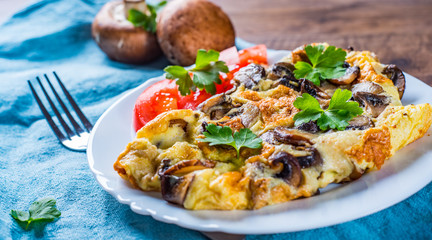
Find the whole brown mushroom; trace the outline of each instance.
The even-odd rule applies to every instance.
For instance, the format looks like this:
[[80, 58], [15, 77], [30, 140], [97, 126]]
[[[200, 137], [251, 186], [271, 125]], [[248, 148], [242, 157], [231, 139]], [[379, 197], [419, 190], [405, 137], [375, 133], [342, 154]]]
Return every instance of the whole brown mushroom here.
[[100, 48], [113, 60], [121, 62], [137, 64], [147, 62], [154, 59], [160, 55], [161, 51], [157, 41], [155, 33], [148, 32], [140, 27], [135, 27], [132, 23], [127, 20], [128, 11], [133, 8], [142, 12], [145, 12], [147, 8], [144, 0], [125, 0], [123, 1], [114, 1], [106, 3], [96, 16], [92, 25], [92, 36]]
[[170, 62], [177, 65], [185, 66], [194, 64], [197, 52], [200, 49], [221, 51], [235, 45], [235, 34], [233, 26], [227, 15], [217, 5], [205, 0], [175, 0], [168, 3], [160, 14], [157, 26], [157, 35], [160, 46], [162, 50]]

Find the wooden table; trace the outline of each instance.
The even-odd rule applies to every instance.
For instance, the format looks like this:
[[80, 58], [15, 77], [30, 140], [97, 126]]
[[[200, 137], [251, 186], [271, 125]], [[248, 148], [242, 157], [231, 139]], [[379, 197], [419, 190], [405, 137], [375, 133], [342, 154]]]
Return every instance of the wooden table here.
[[432, 1], [412, 0], [331, 0], [321, 1], [307, 0], [212, 0], [224, 9], [231, 18], [235, 27], [237, 36], [254, 43], [264, 43], [270, 48], [291, 50], [301, 45], [313, 42], [325, 42], [340, 47], [352, 46], [356, 50], [369, 50], [376, 53], [381, 62], [395, 64], [408, 73], [422, 80], [432, 86]]
[[[432, 0], [300, 0], [212, 0], [226, 11], [231, 18], [236, 29], [237, 36], [254, 43], [265, 43], [269, 48], [280, 49], [293, 49], [301, 45], [313, 42], [326, 42], [339, 47], [351, 46], [358, 50], [369, 50], [375, 52], [382, 63], [392, 63], [432, 86]], [[33, 1], [31, 0], [0, 0], [0, 21], [4, 20], [15, 11]]]

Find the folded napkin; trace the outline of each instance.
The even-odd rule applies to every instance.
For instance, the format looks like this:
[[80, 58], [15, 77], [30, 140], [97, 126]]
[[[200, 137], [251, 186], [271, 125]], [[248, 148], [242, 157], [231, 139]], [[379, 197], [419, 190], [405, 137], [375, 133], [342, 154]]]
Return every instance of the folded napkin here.
[[[85, 153], [73, 152], [62, 147], [47, 124], [31, 95], [26, 81], [44, 73], [49, 73], [54, 70], [61, 76], [66, 86], [93, 123], [124, 91], [136, 87], [147, 79], [163, 74], [162, 68], [169, 63], [163, 57], [149, 64], [140, 66], [117, 63], [108, 59], [91, 39], [90, 28], [93, 18], [105, 1], [91, 0], [47, 0], [37, 2], [16, 14], [0, 28], [0, 239], [16, 239], [37, 237], [63, 239], [206, 239], [199, 232], [182, 228], [175, 225], [159, 222], [148, 216], [143, 216], [133, 213], [127, 205], [122, 205], [98, 185], [88, 166]], [[408, 199], [385, 210], [361, 219], [330, 227], [294, 233], [252, 236], [247, 236], [247, 239], [285, 239], [292, 238], [307, 239], [319, 237], [321, 239], [360, 239], [431, 238], [432, 214], [432, 183]], [[47, 196], [55, 197], [62, 214], [61, 218], [42, 229], [34, 231], [23, 231], [9, 215], [10, 209], [26, 210], [32, 201]], [[239, 41], [240, 47], [248, 45], [244, 42]]]

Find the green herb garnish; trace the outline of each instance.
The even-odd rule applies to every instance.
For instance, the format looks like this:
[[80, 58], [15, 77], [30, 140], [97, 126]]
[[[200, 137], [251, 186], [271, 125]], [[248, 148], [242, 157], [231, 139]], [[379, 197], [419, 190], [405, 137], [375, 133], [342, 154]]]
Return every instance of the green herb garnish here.
[[359, 103], [353, 101], [349, 101], [352, 95], [351, 91], [345, 90], [337, 89], [330, 100], [329, 107], [325, 110], [322, 109], [317, 99], [306, 93], [299, 97], [294, 101], [294, 106], [299, 109], [302, 110], [294, 116], [295, 124], [297, 126], [308, 122], [317, 120], [317, 124], [320, 128], [322, 130], [332, 129], [343, 130], [350, 124], [347, 122], [356, 116], [363, 114], [363, 109], [359, 107]]
[[36, 201], [31, 204], [28, 211], [11, 210], [10, 215], [19, 223], [21, 223], [20, 226], [25, 226], [25, 229], [28, 229], [29, 225], [32, 223], [44, 221], [52, 221], [55, 219], [60, 217], [61, 213], [55, 206], [56, 204], [56, 200], [52, 198], [44, 198]]
[[312, 65], [307, 62], [300, 61], [295, 64], [294, 74], [296, 79], [305, 78], [311, 81], [316, 85], [319, 86], [321, 81], [327, 79], [339, 78], [344, 75], [346, 68], [343, 67], [346, 55], [346, 52], [340, 48], [337, 48], [333, 46], [330, 46], [325, 49], [324, 45], [320, 45], [314, 46], [309, 45], [305, 47], [305, 51]]
[[239, 158], [240, 149], [243, 147], [254, 149], [258, 149], [262, 147], [262, 139], [257, 137], [250, 129], [246, 128], [241, 129], [237, 132], [233, 132], [231, 128], [227, 126], [221, 127], [223, 126], [217, 126], [214, 124], [210, 124], [206, 127], [207, 131], [203, 133], [206, 138], [202, 139], [199, 139], [199, 141], [204, 142], [210, 142], [209, 146], [218, 145], [227, 145], [231, 146], [236, 150], [237, 154], [237, 158]]
[[[166, 78], [176, 80], [176, 83], [179, 87], [180, 94], [184, 96], [188, 95], [197, 88], [201, 90], [205, 89], [205, 91], [211, 94], [216, 94], [216, 87], [215, 83], [222, 84], [218, 73], [222, 72], [226, 73], [230, 71], [229, 70], [224, 61], [218, 61], [219, 57], [219, 52], [212, 50], [207, 51], [200, 49], [197, 54], [196, 60], [195, 67], [189, 71], [184, 68], [180, 66], [169, 66], [164, 69], [166, 73]], [[192, 79], [190, 73], [194, 74]]]
[[128, 13], [128, 21], [129, 21], [136, 27], [141, 27], [147, 31], [153, 33], [157, 32], [156, 31], [156, 22], [157, 12], [168, 2], [166, 1], [162, 1], [156, 5], [153, 5], [147, 4], [147, 9], [149, 10], [149, 14], [146, 14], [138, 10], [134, 9], [130, 9]]

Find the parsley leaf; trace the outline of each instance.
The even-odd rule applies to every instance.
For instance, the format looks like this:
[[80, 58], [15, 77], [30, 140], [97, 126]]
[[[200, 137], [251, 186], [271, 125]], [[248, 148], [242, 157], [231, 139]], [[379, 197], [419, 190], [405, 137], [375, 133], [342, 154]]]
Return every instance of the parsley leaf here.
[[262, 147], [262, 139], [257, 137], [251, 130], [247, 128], [244, 128], [239, 130], [239, 131], [234, 133], [234, 140], [239, 151], [241, 147], [245, 147], [253, 149], [258, 149]]
[[294, 116], [295, 125], [297, 126], [310, 121], [316, 121], [321, 130], [334, 129], [343, 130], [350, 124], [348, 123], [353, 117], [363, 114], [363, 109], [359, 107], [358, 103], [353, 101], [349, 101], [352, 95], [351, 91], [345, 90], [337, 89], [330, 100], [329, 106], [325, 111], [321, 108], [317, 99], [306, 93], [299, 97], [294, 101], [294, 106], [299, 109], [302, 110]]
[[294, 116], [295, 124], [298, 125], [312, 121], [314, 121], [321, 117], [321, 113], [325, 111], [321, 109], [319, 102], [315, 98], [310, 95], [306, 93], [304, 93], [301, 97], [297, 98], [293, 103], [296, 108], [300, 109], [304, 109], [305, 110], [298, 113]]
[[29, 208], [29, 211], [11, 210], [10, 215], [16, 220], [20, 223], [25, 225], [25, 229], [28, 229], [29, 225], [33, 222], [46, 221], [52, 221], [55, 219], [60, 217], [61, 213], [55, 206], [56, 200], [52, 198], [43, 198], [33, 202]]
[[156, 31], [156, 27], [157, 21], [156, 23], [157, 12], [168, 2], [164, 1], [160, 1], [157, 5], [153, 5], [147, 4], [147, 8], [150, 14], [146, 14], [142, 12], [135, 9], [130, 9], [128, 13], [128, 21], [129, 21], [136, 27], [141, 27], [147, 31], [151, 33], [155, 33]]
[[208, 52], [202, 49], [199, 49], [197, 53], [195, 68], [193, 69], [198, 70], [204, 70], [208, 68], [208, 66], [211, 62], [215, 62], [218, 61], [219, 57], [219, 52], [218, 52], [214, 50], [209, 50]]
[[346, 70], [343, 66], [346, 56], [346, 52], [342, 49], [331, 46], [327, 47], [324, 51], [325, 46], [321, 45], [313, 46], [309, 45], [305, 47], [305, 51], [311, 63], [300, 61], [295, 64], [294, 74], [296, 79], [305, 78], [311, 81], [316, 85], [320, 85], [321, 80], [336, 78], [343, 76]]
[[246, 128], [241, 129], [237, 132], [233, 133], [231, 128], [227, 126], [217, 126], [214, 124], [210, 124], [206, 127], [207, 131], [203, 133], [206, 138], [198, 140], [204, 142], [209, 142], [209, 146], [218, 145], [227, 145], [231, 146], [236, 149], [237, 154], [237, 158], [239, 158], [240, 148], [245, 147], [254, 149], [258, 149], [262, 147], [262, 139], [257, 137], [250, 129]]
[[[219, 57], [219, 52], [212, 50], [207, 51], [200, 49], [197, 53], [195, 67], [188, 72], [184, 67], [178, 66], [169, 66], [164, 69], [166, 73], [166, 78], [176, 80], [176, 84], [179, 85], [179, 89], [180, 93], [184, 96], [188, 95], [197, 88], [201, 90], [205, 89], [205, 91], [211, 94], [216, 94], [216, 87], [215, 83], [222, 84], [218, 73], [222, 72], [226, 73], [230, 71], [229, 70], [224, 61], [218, 61]], [[193, 79], [190, 78], [189, 72], [193, 74]]]
[[171, 79], [176, 79], [176, 83], [179, 87], [179, 92], [180, 90], [181, 95], [185, 96], [190, 94], [192, 88], [192, 92], [196, 90], [196, 86], [194, 85], [192, 80], [187, 70], [180, 66], [167, 66], [164, 70], [166, 73], [166, 78]]

